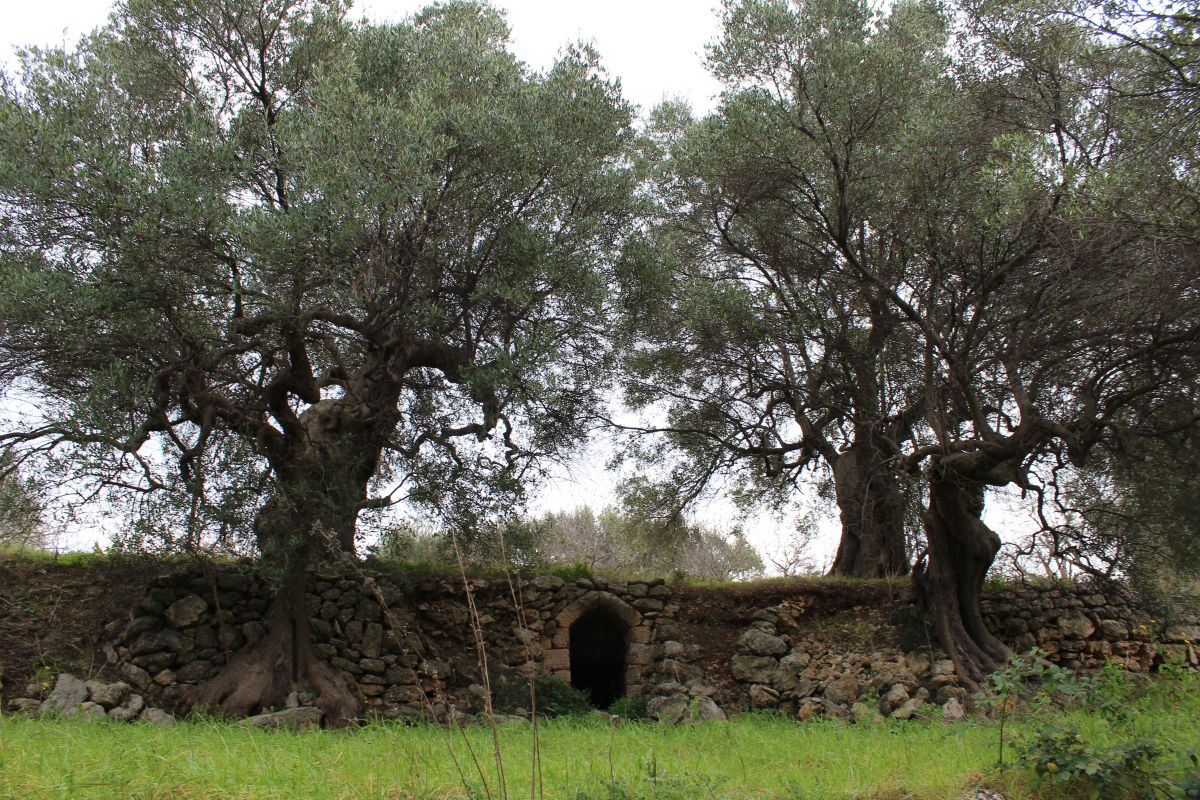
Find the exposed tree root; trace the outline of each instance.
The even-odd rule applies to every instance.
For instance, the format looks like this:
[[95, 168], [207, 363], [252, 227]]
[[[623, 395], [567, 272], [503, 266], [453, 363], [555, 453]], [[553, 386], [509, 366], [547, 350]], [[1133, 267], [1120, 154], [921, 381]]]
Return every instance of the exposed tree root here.
[[364, 705], [361, 693], [350, 676], [332, 668], [322, 660], [313, 648], [308, 618], [303, 575], [288, 578], [277, 595], [268, 614], [266, 635], [233, 656], [218, 675], [189, 691], [183, 701], [189, 709], [203, 709], [231, 717], [243, 717], [283, 705], [291, 692], [310, 692], [316, 696], [315, 705], [323, 711], [325, 724], [336, 727], [345, 726], [360, 716]]

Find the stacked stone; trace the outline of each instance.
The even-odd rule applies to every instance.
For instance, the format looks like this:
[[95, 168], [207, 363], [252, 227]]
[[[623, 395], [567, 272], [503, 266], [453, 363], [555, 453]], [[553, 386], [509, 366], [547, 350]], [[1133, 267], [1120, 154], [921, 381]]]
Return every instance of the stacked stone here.
[[661, 579], [646, 581], [608, 580], [600, 577], [584, 578], [566, 584], [551, 576], [540, 576], [529, 583], [538, 594], [525, 598], [525, 607], [537, 613], [542, 622], [540, 644], [544, 652], [542, 671], [566, 681], [570, 681], [569, 627], [591, 609], [602, 608], [615, 615], [628, 627], [629, 644], [627, 654], [626, 690], [628, 694], [641, 694], [647, 674], [653, 665], [655, 629], [660, 619], [672, 617], [677, 610], [669, 589]]
[[820, 717], [864, 721], [878, 717], [907, 719], [917, 715], [927, 703], [938, 703], [945, 718], [960, 718], [967, 693], [958, 684], [951, 662], [941, 659], [935, 661], [926, 653], [882, 649], [871, 653], [833, 652], [818, 639], [779, 629], [790, 628], [792, 614], [778, 606], [761, 609], [754, 614], [751, 624], [738, 639], [737, 650], [730, 663], [731, 674], [741, 685], [748, 708], [775, 710], [802, 721]]
[[706, 682], [702, 672], [695, 663], [700, 655], [697, 645], [686, 645], [674, 640], [668, 640], [655, 645], [653, 666], [648, 676], [652, 688], [648, 694], [647, 711], [651, 718], [667, 724], [674, 724], [726, 719], [726, 714], [717, 703], [718, 688]]
[[[314, 646], [330, 665], [353, 676], [373, 716], [409, 719], [481, 711], [485, 705], [469, 611], [460, 579], [427, 577], [413, 584], [399, 585], [382, 572], [371, 573], [383, 598], [366, 588], [361, 576], [329, 568], [310, 577], [308, 598]], [[270, 588], [258, 575], [225, 570], [212, 577], [185, 572], [157, 578], [126, 620], [108, 626], [115, 643], [108, 652], [125, 680], [169, 706], [178, 701], [187, 687], [213, 677], [231, 654], [264, 635]], [[656, 620], [677, 610], [663, 581], [623, 581], [588, 578], [567, 582], [555, 576], [540, 576], [512, 587], [506, 579], [471, 578], [469, 582], [487, 647], [493, 685], [532, 670], [570, 680], [568, 634], [571, 622], [598, 605], [618, 614], [629, 627], [627, 691], [641, 693], [647, 671], [654, 667], [652, 645]], [[520, 616], [511, 598], [515, 589], [522, 605]], [[306, 706], [314, 699], [300, 696], [299, 705]]]
[[749, 706], [754, 709], [774, 709], [780, 707], [788, 672], [781, 663], [781, 658], [790, 657], [791, 643], [790, 637], [779, 635], [778, 626], [782, 619], [775, 608], [765, 608], [755, 612], [750, 626], [738, 639], [736, 652], [731, 661], [731, 671], [734, 679], [747, 685], [747, 694]]
[[1149, 672], [1163, 658], [1200, 667], [1200, 621], [1194, 616], [1169, 624], [1154, 618], [1127, 591], [1114, 587], [1101, 591], [1094, 586], [1065, 584], [1039, 585], [1007, 585], [1002, 593], [985, 595], [983, 605], [986, 623], [1017, 652], [1026, 652], [1035, 646], [1061, 666], [1073, 669], [1096, 669], [1110, 662], [1135, 672]]
[[122, 678], [144, 691], [153, 691], [168, 705], [178, 700], [183, 686], [198, 683], [216, 674], [231, 653], [261, 637], [266, 632], [262, 621], [269, 602], [263, 585], [251, 576], [238, 572], [223, 572], [211, 580], [202, 575], [187, 573], [159, 577], [132, 610], [128, 621], [111, 624], [107, 632], [116, 636], [116, 645], [110, 652], [110, 658], [121, 664]]
[[[794, 591], [780, 604], [759, 610], [737, 640], [736, 652], [726, 667], [706, 673], [693, 646], [673, 621], [680, 607], [662, 580], [628, 581], [587, 578], [569, 582], [553, 576], [540, 576], [513, 586], [504, 578], [471, 578], [470, 587], [486, 644], [493, 692], [532, 673], [570, 679], [569, 629], [574, 622], [596, 608], [621, 620], [628, 630], [626, 691], [646, 696], [657, 717], [669, 721], [722, 716], [718, 703], [778, 711], [802, 720], [819, 716], [856, 719], [929, 713], [928, 704], [938, 704], [947, 718], [960, 714], [967, 698], [944, 655], [934, 651], [907, 652], [886, 644], [899, 638], [875, 608], [862, 608], [861, 624], [873, 625], [870, 648], [835, 646], [810, 632], [812, 597]], [[359, 573], [331, 567], [311, 575], [308, 588], [314, 644], [324, 659], [355, 678], [372, 715], [405, 718], [481, 711], [488, 700], [479, 671], [470, 614], [459, 577], [426, 577], [414, 581], [379, 570], [369, 571], [381, 594], [368, 589]], [[108, 657], [130, 694], [146, 706], [173, 708], [185, 689], [214, 676], [231, 654], [262, 636], [272, 588], [264, 578], [234, 567], [208, 574], [187, 570], [155, 579], [127, 617], [108, 626]], [[1135, 671], [1149, 671], [1166, 658], [1199, 666], [1200, 625], [1194, 616], [1165, 625], [1144, 610], [1123, 590], [1069, 585], [1027, 585], [984, 596], [985, 621], [1019, 653], [1035, 646], [1067, 668], [1092, 669], [1110, 661]], [[142, 709], [86, 697], [69, 706], [94, 714], [93, 702], [109, 717], [142, 716]], [[40, 713], [47, 698], [32, 693], [16, 700], [23, 710]], [[293, 705], [303, 709], [314, 699], [298, 696]], [[293, 711], [287, 719], [301, 719], [311, 712]]]
[[[465, 604], [445, 595], [463, 591], [448, 581], [428, 581], [404, 591], [384, 583], [388, 614], [373, 593], [367, 591], [361, 578], [332, 571], [314, 574], [309, 587], [310, 625], [316, 650], [334, 667], [354, 677], [373, 714], [386, 717], [418, 718], [432, 711], [438, 718], [467, 701], [466, 683], [451, 664], [441, 658], [423, 630], [431, 627], [446, 641], [440, 649], [462, 657], [471, 633]], [[263, 617], [268, 604], [268, 585], [256, 575], [221, 572], [212, 583], [202, 576], [174, 575], [158, 579], [119, 634], [112, 655], [126, 679], [155, 692], [166, 704], [178, 700], [184, 690], [213, 676], [233, 652], [265, 635]], [[465, 698], [461, 704], [446, 690], [453, 684]], [[415, 602], [414, 596], [435, 596], [434, 602]], [[316, 699], [300, 696], [297, 703], [304, 707]]]
[[[421, 636], [420, 614], [406, 593], [387, 583], [381, 585], [382, 600], [366, 588], [361, 578], [334, 570], [318, 573], [310, 587], [308, 602], [313, 613], [310, 623], [315, 649], [333, 667], [349, 674], [355, 679], [370, 711], [381, 717], [418, 719], [431, 711], [439, 716], [446, 712], [447, 702], [445, 694], [451, 667], [432, 650], [427, 637]], [[423, 587], [435, 592], [440, 586], [428, 580]]]

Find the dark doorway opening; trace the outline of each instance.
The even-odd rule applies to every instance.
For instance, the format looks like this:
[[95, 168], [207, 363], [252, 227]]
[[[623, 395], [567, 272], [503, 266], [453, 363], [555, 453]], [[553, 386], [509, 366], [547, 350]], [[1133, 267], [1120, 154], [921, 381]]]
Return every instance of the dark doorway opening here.
[[571, 682], [574, 687], [588, 692], [592, 702], [597, 708], [607, 708], [611, 703], [625, 694], [625, 680], [628, 627], [612, 613], [602, 608], [590, 611], [579, 618], [569, 629]]

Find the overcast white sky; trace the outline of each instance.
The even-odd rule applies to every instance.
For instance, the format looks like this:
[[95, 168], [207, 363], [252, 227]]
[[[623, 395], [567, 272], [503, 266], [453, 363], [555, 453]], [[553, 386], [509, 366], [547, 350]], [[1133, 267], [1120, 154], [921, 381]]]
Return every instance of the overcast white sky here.
[[[685, 99], [699, 115], [713, 108], [721, 86], [703, 67], [704, 47], [719, 34], [718, 0], [493, 0], [493, 5], [505, 10], [512, 32], [512, 46], [516, 54], [537, 71], [549, 67], [562, 45], [572, 41], [590, 41], [598, 50], [609, 73], [621, 81], [625, 96], [646, 111], [665, 98]], [[0, 58], [12, 65], [14, 48], [19, 46], [68, 44], [106, 21], [113, 4], [107, 0], [0, 0], [4, 9], [0, 19]], [[613, 501], [613, 477], [604, 471], [605, 447], [594, 447], [558, 473], [533, 504], [534, 510], [567, 510], [583, 504], [598, 509]], [[377, 22], [398, 21], [428, 4], [420, 0], [358, 0], [350, 16]], [[764, 515], [747, 521], [746, 530], [758, 549], [769, 552], [778, 546], [780, 533], [786, 536], [788, 525]], [[814, 554], [818, 562], [829, 562], [836, 547], [836, 515], [832, 510], [822, 526], [823, 534]], [[702, 519], [721, 528], [733, 524], [736, 517], [730, 504], [718, 500], [699, 510]], [[1015, 512], [990, 507], [989, 523], [1011, 529]]]
[[[493, 0], [493, 4], [506, 12], [512, 32], [513, 50], [527, 63], [539, 70], [550, 65], [559, 49], [567, 42], [583, 40], [593, 43], [601, 53], [608, 71], [621, 79], [626, 96], [646, 110], [665, 97], [685, 98], [699, 111], [709, 110], [721, 87], [702, 67], [703, 47], [717, 36], [719, 27], [718, 0]], [[10, 61], [14, 47], [25, 45], [54, 45], [74, 42], [79, 36], [104, 23], [113, 4], [107, 0], [0, 0], [0, 52]], [[351, 11], [352, 18], [365, 18], [377, 22], [397, 21], [428, 5], [421, 0], [358, 0]]]

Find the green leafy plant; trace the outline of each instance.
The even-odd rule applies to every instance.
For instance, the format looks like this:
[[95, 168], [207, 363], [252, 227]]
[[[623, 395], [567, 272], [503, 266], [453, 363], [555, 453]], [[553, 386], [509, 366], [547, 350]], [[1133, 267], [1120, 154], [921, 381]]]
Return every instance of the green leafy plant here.
[[1037, 662], [1037, 651], [1032, 651], [1025, 657], [1013, 656], [1005, 666], [993, 672], [990, 678], [989, 691], [983, 693], [979, 699], [986, 705], [990, 705], [999, 719], [998, 738], [998, 765], [1004, 767], [1004, 755], [1006, 724], [1009, 714], [1013, 711], [1029, 677], [1032, 664]]
[[[543, 717], [576, 716], [588, 714], [594, 710], [588, 694], [553, 676], [537, 676], [533, 682], [537, 698], [537, 713]], [[502, 713], [512, 713], [519, 709], [530, 709], [530, 697], [528, 684], [523, 681], [513, 681], [500, 690], [495, 702], [495, 709]]]
[[1200, 800], [1200, 755], [1195, 752], [1190, 752], [1180, 757], [1182, 772], [1185, 774], [1178, 787], [1178, 794], [1185, 800]]
[[589, 565], [582, 563], [576, 563], [572, 564], [566, 564], [552, 565], [545, 568], [544, 573], [555, 576], [569, 582], [584, 578], [589, 578], [593, 576], [593, 572]]
[[1040, 781], [1054, 783], [1056, 796], [1095, 800], [1104, 799], [1150, 800], [1154, 798], [1178, 796], [1179, 786], [1172, 782], [1163, 760], [1163, 750], [1154, 740], [1143, 737], [1122, 741], [1110, 746], [1093, 745], [1083, 741], [1076, 726], [1068, 725], [1044, 725], [1022, 749], [1018, 761], [1020, 765], [1032, 769]]
[[611, 704], [608, 709], [609, 713], [628, 721], [642, 721], [648, 719], [647, 700], [643, 695], [628, 695], [618, 699]]
[[1121, 667], [1110, 662], [1098, 673], [1087, 678], [1084, 683], [1084, 700], [1090, 708], [1097, 710], [1102, 717], [1112, 725], [1127, 725], [1133, 720], [1134, 715], [1129, 702], [1134, 695], [1135, 687], [1132, 676]]

